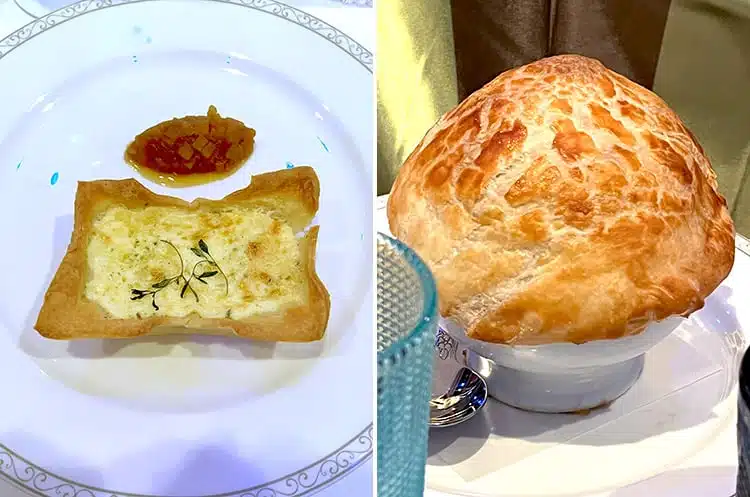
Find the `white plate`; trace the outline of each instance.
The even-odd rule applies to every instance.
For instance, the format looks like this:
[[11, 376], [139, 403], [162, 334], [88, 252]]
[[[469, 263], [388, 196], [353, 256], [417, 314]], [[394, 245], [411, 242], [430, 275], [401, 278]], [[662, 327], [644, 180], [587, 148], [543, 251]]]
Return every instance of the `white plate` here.
[[[32, 17], [41, 17], [53, 11], [70, 4], [70, 0], [7, 0], [13, 1], [20, 10]], [[295, 6], [300, 5], [307, 9], [311, 7], [329, 7], [338, 3], [346, 6], [363, 7], [372, 7], [372, 0], [287, 0], [285, 4]]]
[[[338, 30], [302, 12], [273, 1], [86, 1], [48, 15], [0, 41], [0, 228], [4, 234], [0, 255], [5, 258], [0, 286], [0, 358], [3, 399], [0, 414], [0, 473], [37, 495], [89, 497], [151, 495], [300, 496], [329, 485], [372, 456], [372, 209], [373, 145], [372, 56], [358, 44]], [[216, 198], [248, 185], [250, 175], [305, 163], [314, 166], [321, 180], [320, 233], [317, 270], [332, 295], [331, 319], [324, 342], [313, 345], [278, 344], [275, 348], [237, 340], [173, 338], [132, 342], [57, 342], [41, 339], [32, 328], [44, 292], [64, 252], [71, 233], [74, 194], [77, 180], [132, 177], [134, 172], [122, 161], [124, 148], [136, 133], [166, 118], [206, 112], [209, 104], [257, 129], [256, 151], [239, 172], [220, 182], [177, 191], [140, 180], [156, 192], [191, 199], [197, 196]]]
[[[733, 492], [736, 451], [726, 453], [716, 462], [718, 468], [684, 469], [683, 464], [701, 452], [723, 432], [736, 430], [736, 373], [747, 339], [741, 324], [750, 322], [750, 310], [745, 304], [749, 290], [750, 258], [738, 249], [734, 269], [728, 278], [707, 300], [705, 308], [696, 313], [673, 333], [647, 353], [644, 371], [634, 386], [607, 409], [599, 410], [587, 416], [531, 413], [514, 409], [492, 400], [481, 413], [463, 425], [431, 432], [426, 481], [429, 496], [447, 495], [513, 497], [675, 495], [694, 497], [706, 495], [728, 496]], [[437, 360], [435, 390], [444, 392], [458, 367], [454, 362]], [[378, 231], [389, 233], [385, 208], [385, 196], [378, 199], [375, 222]], [[678, 489], [673, 483], [669, 493], [657, 491], [670, 478], [684, 482]]]

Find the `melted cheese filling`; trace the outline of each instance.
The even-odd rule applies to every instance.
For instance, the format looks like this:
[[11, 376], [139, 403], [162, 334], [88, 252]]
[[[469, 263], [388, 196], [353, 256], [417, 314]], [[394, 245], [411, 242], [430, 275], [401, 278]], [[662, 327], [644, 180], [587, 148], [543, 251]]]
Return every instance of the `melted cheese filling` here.
[[[152, 207], [129, 209], [122, 206], [112, 206], [95, 218], [87, 250], [88, 272], [85, 297], [98, 304], [114, 319], [145, 318], [156, 315], [183, 317], [193, 313], [205, 318], [242, 318], [260, 313], [275, 312], [286, 307], [303, 304], [307, 296], [307, 281], [303, 272], [300, 243], [289, 225], [272, 217], [260, 209], [234, 206], [213, 210], [193, 210], [168, 207]], [[216, 267], [202, 261], [190, 248], [198, 248], [200, 240], [204, 240], [212, 257], [226, 276], [228, 287], [221, 273], [204, 278], [205, 284], [193, 278], [190, 284], [198, 298], [188, 289], [182, 297], [180, 291], [198, 263], [195, 274], [217, 271]], [[181, 279], [170, 283], [153, 296], [158, 310], [153, 307], [151, 294], [137, 300], [131, 300], [133, 290], [154, 291], [154, 285], [180, 275], [181, 265], [180, 256], [184, 266]]]

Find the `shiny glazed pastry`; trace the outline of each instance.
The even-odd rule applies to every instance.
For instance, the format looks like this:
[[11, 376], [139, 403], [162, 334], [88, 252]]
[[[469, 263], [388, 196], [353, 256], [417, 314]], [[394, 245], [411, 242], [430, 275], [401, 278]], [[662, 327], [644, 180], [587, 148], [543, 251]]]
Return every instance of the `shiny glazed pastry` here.
[[388, 201], [390, 232], [415, 249], [433, 271], [438, 284], [441, 314], [458, 322], [470, 338], [502, 344], [523, 345], [612, 339], [640, 333], [651, 322], [675, 315], [686, 316], [702, 307], [705, 299], [729, 273], [734, 259], [734, 228], [724, 198], [719, 194], [715, 174], [700, 144], [672, 110], [657, 95], [604, 67], [601, 63], [578, 55], [555, 56], [503, 73], [441, 118], [403, 164]]

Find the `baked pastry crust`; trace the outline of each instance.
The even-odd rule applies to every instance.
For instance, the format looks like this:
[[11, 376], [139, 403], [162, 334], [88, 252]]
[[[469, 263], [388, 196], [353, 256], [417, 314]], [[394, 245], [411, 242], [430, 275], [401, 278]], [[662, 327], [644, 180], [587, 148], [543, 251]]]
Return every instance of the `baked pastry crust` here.
[[702, 307], [705, 299], [729, 273], [734, 261], [734, 227], [709, 161], [695, 137], [661, 98], [594, 60], [572, 54], [547, 58], [503, 73], [441, 118], [406, 160], [392, 190], [387, 209], [391, 233], [415, 249], [434, 272], [438, 286], [442, 316], [456, 320], [471, 338], [494, 343], [523, 345], [613, 339], [642, 332], [648, 323], [675, 315], [686, 316]]
[[84, 297], [88, 269], [87, 250], [92, 224], [97, 215], [113, 204], [134, 208], [157, 206], [203, 209], [236, 204], [264, 206], [291, 225], [295, 232], [300, 232], [310, 223], [318, 210], [319, 184], [317, 176], [312, 168], [305, 166], [254, 176], [249, 186], [233, 193], [221, 200], [196, 199], [192, 202], [153, 193], [133, 179], [79, 182], [75, 202], [74, 227], [71, 242], [46, 294], [35, 328], [43, 337], [63, 340], [93, 338], [126, 338], [179, 332], [226, 335], [266, 341], [305, 342], [318, 340], [323, 337], [330, 313], [330, 296], [316, 273], [315, 260], [318, 226], [311, 227], [300, 241], [309, 295], [306, 305], [290, 308], [274, 313], [258, 314], [239, 320], [227, 318], [209, 319], [193, 314], [183, 317], [156, 316], [142, 319], [113, 319], [97, 304]]

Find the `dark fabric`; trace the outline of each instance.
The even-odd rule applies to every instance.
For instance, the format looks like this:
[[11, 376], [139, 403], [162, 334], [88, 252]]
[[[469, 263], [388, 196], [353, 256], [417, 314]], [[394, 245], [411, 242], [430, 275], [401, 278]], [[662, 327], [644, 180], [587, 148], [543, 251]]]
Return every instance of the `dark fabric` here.
[[600, 59], [609, 67], [648, 88], [652, 88], [670, 4], [670, 0], [560, 0], [554, 13], [551, 42], [551, 54], [577, 53]]
[[597, 58], [606, 65], [648, 88], [652, 87], [671, 0], [452, 0], [452, 13], [459, 97], [463, 99], [502, 72], [545, 56], [566, 53], [574, 53]]
[[451, 4], [459, 100], [462, 100], [506, 69], [527, 63], [545, 56], [548, 50], [550, 9], [549, 0], [452, 0]]
[[750, 476], [749, 472], [750, 468], [750, 352], [746, 351], [742, 361], [739, 376], [739, 389], [738, 402], [737, 443], [739, 456], [738, 459], [738, 469], [736, 485], [736, 497], [750, 497]]

